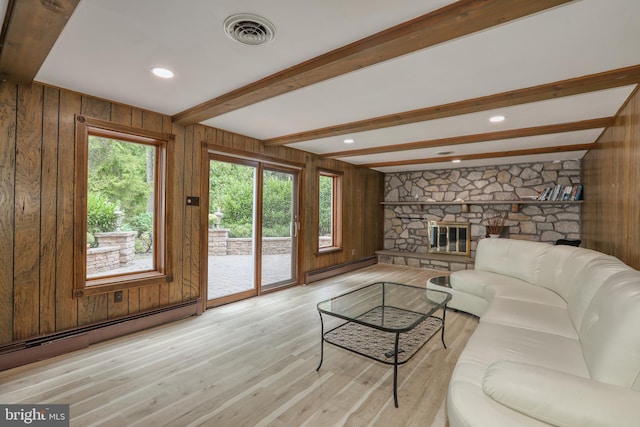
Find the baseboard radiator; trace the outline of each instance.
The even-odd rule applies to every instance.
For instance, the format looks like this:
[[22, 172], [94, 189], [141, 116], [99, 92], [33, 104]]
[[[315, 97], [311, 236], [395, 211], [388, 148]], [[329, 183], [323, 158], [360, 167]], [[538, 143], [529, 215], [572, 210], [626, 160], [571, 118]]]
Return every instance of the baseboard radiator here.
[[64, 331], [14, 342], [0, 346], [0, 371], [42, 360], [88, 347], [92, 344], [192, 316], [202, 314], [202, 301], [198, 299], [187, 302], [93, 324]]
[[377, 263], [377, 256], [371, 256], [354, 261], [329, 267], [311, 271], [305, 273], [304, 278], [304, 283], [308, 285], [309, 284], [320, 280], [366, 267]]

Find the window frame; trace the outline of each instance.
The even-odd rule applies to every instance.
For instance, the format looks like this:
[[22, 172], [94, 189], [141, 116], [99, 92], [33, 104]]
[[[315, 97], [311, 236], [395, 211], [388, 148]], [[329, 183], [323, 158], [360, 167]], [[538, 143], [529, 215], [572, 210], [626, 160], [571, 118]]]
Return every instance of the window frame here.
[[[74, 210], [74, 277], [73, 296], [77, 298], [172, 281], [172, 260], [170, 248], [172, 247], [172, 215], [169, 202], [172, 198], [173, 168], [169, 166], [172, 164], [175, 135], [155, 132], [79, 115], [75, 115]], [[154, 189], [154, 236], [153, 240], [154, 270], [110, 275], [86, 279], [87, 244], [88, 154], [89, 135], [98, 136], [156, 147]]]
[[[316, 248], [319, 254], [334, 252], [342, 250], [342, 224], [343, 220], [342, 215], [342, 184], [344, 173], [327, 169], [318, 168], [317, 175], [317, 180], [318, 196], [317, 194], [318, 207], [317, 211], [318, 215], [316, 238]], [[332, 225], [332, 238], [331, 245], [320, 248], [319, 232], [320, 230], [320, 177], [327, 177], [332, 179], [332, 207], [331, 211]]]

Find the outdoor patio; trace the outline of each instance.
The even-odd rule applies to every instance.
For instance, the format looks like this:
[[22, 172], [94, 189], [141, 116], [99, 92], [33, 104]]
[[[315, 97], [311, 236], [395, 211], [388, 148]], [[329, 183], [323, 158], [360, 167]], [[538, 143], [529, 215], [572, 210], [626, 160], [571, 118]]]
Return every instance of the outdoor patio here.
[[[221, 256], [208, 256], [208, 300], [249, 290], [253, 288], [253, 278], [254, 272], [252, 255], [225, 255]], [[276, 255], [262, 255], [262, 267], [263, 271], [262, 280], [263, 285], [279, 282], [290, 278], [291, 264], [291, 254], [280, 254]], [[110, 274], [126, 273], [150, 268], [151, 264], [150, 255], [136, 256], [129, 265], [110, 270]]]
[[[208, 299], [210, 299], [245, 291], [252, 289], [254, 272], [253, 265], [253, 257], [250, 255], [225, 255], [223, 256], [209, 256], [208, 265]], [[291, 258], [290, 254], [283, 254], [279, 255], [263, 255], [262, 260], [262, 283], [265, 284], [275, 283], [290, 278], [291, 264]]]

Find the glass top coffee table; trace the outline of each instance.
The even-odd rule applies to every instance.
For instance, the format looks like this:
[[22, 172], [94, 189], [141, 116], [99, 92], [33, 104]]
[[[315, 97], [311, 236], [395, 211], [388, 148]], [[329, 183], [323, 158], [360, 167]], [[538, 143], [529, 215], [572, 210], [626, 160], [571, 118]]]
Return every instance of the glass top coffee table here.
[[[390, 282], [377, 282], [321, 302], [317, 306], [321, 322], [321, 356], [317, 371], [322, 367], [325, 341], [334, 345], [386, 364], [394, 365], [394, 405], [398, 408], [397, 387], [397, 371], [398, 365], [405, 363], [428, 341], [440, 330], [442, 343], [445, 348], [444, 329], [447, 302], [451, 299], [451, 295], [445, 292]], [[333, 316], [347, 321], [324, 333], [323, 315]], [[442, 308], [442, 317], [433, 316]]]

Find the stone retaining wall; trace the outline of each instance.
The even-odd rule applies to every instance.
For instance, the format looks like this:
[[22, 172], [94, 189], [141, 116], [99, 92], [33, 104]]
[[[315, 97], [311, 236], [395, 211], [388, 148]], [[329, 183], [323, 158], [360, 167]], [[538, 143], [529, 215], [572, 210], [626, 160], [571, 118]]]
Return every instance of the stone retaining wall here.
[[99, 246], [96, 248], [91, 248], [87, 250], [87, 276], [92, 276], [97, 273], [111, 270], [128, 265], [133, 261], [135, 254], [135, 238], [137, 233], [135, 231], [125, 232], [118, 232], [93, 233]]
[[105, 247], [91, 248], [87, 250], [87, 261], [86, 272], [87, 276], [92, 276], [100, 272], [116, 269], [120, 266], [120, 249], [116, 246], [109, 246]]
[[391, 173], [385, 175], [385, 202], [426, 202], [430, 199], [441, 202], [461, 200], [468, 201], [505, 201], [505, 204], [468, 204], [468, 212], [463, 212], [462, 205], [385, 205], [384, 249], [419, 254], [427, 253], [428, 232], [427, 220], [450, 221], [469, 221], [471, 230], [471, 256], [475, 258], [475, 250], [478, 240], [486, 237], [486, 219], [498, 213], [506, 215], [505, 229], [501, 237], [554, 243], [558, 239], [580, 239], [581, 205], [558, 202], [549, 202], [542, 204], [522, 204], [517, 212], [512, 212], [512, 201], [524, 196], [534, 196], [547, 187], [554, 185], [572, 185], [580, 183], [580, 161], [566, 161], [562, 162], [536, 163], [415, 172]]
[[115, 231], [117, 232], [94, 233], [94, 236], [98, 243], [98, 247], [106, 247], [115, 246], [119, 248], [119, 263], [121, 267], [129, 264], [133, 261], [135, 254], [135, 238], [137, 234], [135, 231]]
[[[248, 255], [252, 254], [252, 238], [228, 238], [229, 229], [214, 228], [209, 230], [208, 250], [210, 256], [239, 255]], [[291, 254], [291, 237], [269, 237], [263, 239], [262, 246], [263, 255]], [[328, 244], [331, 238], [325, 237], [320, 237], [320, 241]]]

